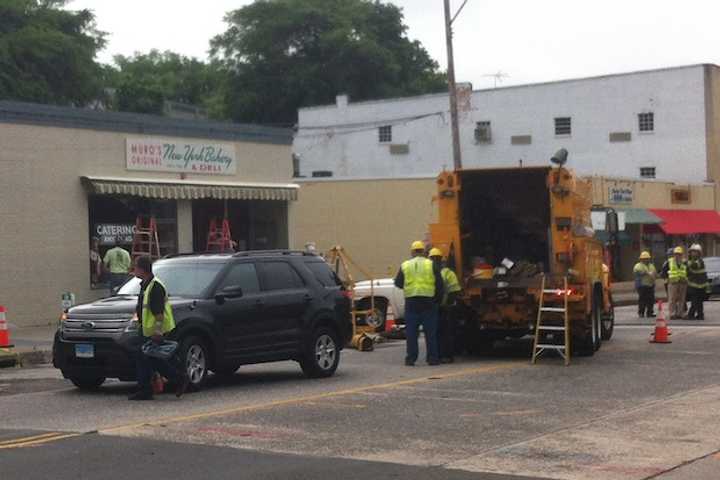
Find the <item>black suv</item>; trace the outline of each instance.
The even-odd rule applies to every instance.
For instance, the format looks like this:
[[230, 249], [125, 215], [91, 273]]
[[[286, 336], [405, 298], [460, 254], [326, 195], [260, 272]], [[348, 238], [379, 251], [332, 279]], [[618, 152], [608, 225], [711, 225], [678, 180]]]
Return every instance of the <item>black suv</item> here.
[[[172, 335], [180, 344], [180, 352], [192, 385], [199, 388], [206, 381], [209, 371], [222, 374], [232, 374], [243, 364], [296, 360], [308, 377], [327, 377], [333, 375], [339, 363], [340, 352], [352, 334], [350, 295], [322, 257], [303, 252], [285, 251], [264, 251], [229, 254], [183, 254], [158, 260], [153, 267], [154, 273], [167, 286], [177, 327]], [[129, 337], [138, 335], [139, 324], [135, 311], [140, 285], [139, 279], [133, 278], [121, 287], [115, 296], [68, 309], [54, 338], [53, 364], [79, 388], [96, 388], [108, 378], [130, 381], [136, 379], [134, 363], [127, 347]]]

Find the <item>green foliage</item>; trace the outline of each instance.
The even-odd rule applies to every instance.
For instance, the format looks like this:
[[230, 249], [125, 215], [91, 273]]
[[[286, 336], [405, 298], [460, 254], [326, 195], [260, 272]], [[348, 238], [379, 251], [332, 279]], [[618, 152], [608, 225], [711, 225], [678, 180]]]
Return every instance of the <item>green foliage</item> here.
[[162, 114], [165, 100], [205, 107], [212, 114], [219, 109], [214, 102], [224, 74], [213, 65], [209, 64], [171, 52], [160, 52], [153, 50], [146, 54], [138, 53], [131, 57], [115, 56], [114, 60], [118, 68], [110, 76], [108, 85], [115, 89], [114, 106], [117, 110], [143, 113]]
[[347, 93], [354, 100], [412, 95], [440, 91], [446, 88], [446, 78], [421, 44], [408, 39], [401, 9], [393, 5], [369, 0], [257, 0], [253, 3], [229, 13], [226, 17], [229, 29], [211, 41], [213, 58], [220, 62], [229, 75], [224, 91], [225, 114], [234, 120], [267, 123], [295, 123], [298, 107], [333, 103], [336, 94]]
[[67, 4], [66, 0], [1, 0], [0, 5], [0, 99], [7, 99], [58, 104], [85, 105], [102, 98], [102, 69], [95, 61], [95, 55], [104, 45], [104, 34], [95, 29], [93, 13], [87, 10], [69, 11], [60, 8]]

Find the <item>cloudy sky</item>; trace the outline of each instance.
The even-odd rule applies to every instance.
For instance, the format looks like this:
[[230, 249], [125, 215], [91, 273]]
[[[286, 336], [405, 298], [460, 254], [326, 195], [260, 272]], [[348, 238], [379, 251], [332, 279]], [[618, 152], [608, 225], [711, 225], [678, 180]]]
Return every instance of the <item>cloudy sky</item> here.
[[[499, 84], [508, 85], [698, 63], [720, 63], [720, 29], [717, 25], [720, 6], [708, 0], [687, 0], [680, 2], [664, 0], [470, 0], [455, 25], [457, 81], [471, 81], [475, 88], [490, 87], [496, 80], [490, 75], [501, 72], [507, 75]], [[72, 0], [68, 7], [73, 9], [88, 8], [95, 11], [99, 28], [110, 33], [108, 48], [100, 55], [101, 61], [110, 62], [114, 54], [128, 54], [153, 48], [168, 49], [190, 56], [206, 59], [209, 39], [225, 29], [224, 12], [249, 4], [253, 0]], [[444, 68], [446, 63], [442, 0], [391, 0], [404, 9], [410, 37], [421, 41], [430, 53]], [[455, 9], [463, 0], [452, 0]]]

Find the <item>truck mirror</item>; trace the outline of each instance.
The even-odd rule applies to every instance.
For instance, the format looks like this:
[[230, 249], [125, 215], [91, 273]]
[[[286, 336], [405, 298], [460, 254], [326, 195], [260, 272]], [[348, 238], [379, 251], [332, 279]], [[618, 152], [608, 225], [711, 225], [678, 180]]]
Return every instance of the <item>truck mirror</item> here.
[[619, 230], [619, 224], [618, 215], [615, 210], [610, 210], [607, 212], [606, 225], [606, 230], [610, 233], [617, 233]]

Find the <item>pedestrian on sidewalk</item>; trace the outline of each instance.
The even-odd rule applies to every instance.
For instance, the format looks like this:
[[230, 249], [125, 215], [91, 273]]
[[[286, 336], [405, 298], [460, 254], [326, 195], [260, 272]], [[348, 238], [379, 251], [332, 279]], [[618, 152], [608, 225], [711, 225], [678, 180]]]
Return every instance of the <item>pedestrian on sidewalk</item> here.
[[698, 244], [693, 244], [689, 250], [689, 258], [687, 267], [688, 279], [688, 297], [691, 302], [691, 307], [688, 313], [687, 319], [704, 320], [704, 302], [709, 291], [709, 284], [705, 266], [702, 256], [702, 247]]
[[678, 245], [673, 251], [673, 257], [668, 260], [668, 289], [671, 319], [678, 319], [683, 318], [686, 306], [687, 283], [688, 279], [687, 272], [687, 265], [683, 259], [684, 249]]
[[106, 252], [103, 262], [109, 273], [109, 285], [110, 297], [116, 293], [116, 289], [122, 285], [127, 279], [130, 272], [132, 262], [129, 252], [118, 245], [116, 245]]
[[640, 318], [649, 317], [655, 317], [654, 311], [655, 297], [655, 281], [657, 277], [657, 270], [652, 262], [651, 255], [648, 251], [643, 251], [639, 258], [639, 262], [635, 265], [633, 270], [635, 275], [635, 286], [638, 293], [638, 315]]
[[174, 382], [177, 386], [176, 397], [182, 396], [188, 386], [188, 378], [176, 354], [170, 360], [163, 358], [146, 356], [141, 347], [150, 340], [156, 345], [162, 345], [166, 337], [172, 335], [175, 325], [172, 308], [169, 302], [167, 289], [160, 280], [153, 275], [151, 258], [147, 256], [141, 256], [136, 259], [135, 266], [135, 276], [141, 280], [141, 286], [138, 298], [137, 312], [140, 323], [139, 333], [142, 338], [134, 352], [139, 388], [138, 392], [130, 396], [129, 400], [153, 400], [152, 379], [155, 372]]
[[405, 298], [406, 350], [405, 366], [414, 366], [419, 354], [418, 349], [418, 336], [419, 326], [423, 327], [426, 345], [426, 360], [429, 365], [439, 365], [439, 357], [437, 336], [438, 320], [438, 308], [443, 292], [443, 281], [441, 275], [441, 269], [425, 256], [425, 244], [421, 241], [414, 241], [411, 246], [411, 259], [403, 262], [394, 282], [395, 286], [403, 290]]
[[441, 363], [454, 363], [454, 358], [457, 326], [456, 311], [456, 299], [461, 290], [461, 287], [455, 272], [447, 266], [441, 250], [433, 247], [430, 251], [429, 256], [435, 265], [439, 265], [441, 269], [441, 274], [443, 281], [444, 294], [440, 306], [438, 332], [439, 354]]

